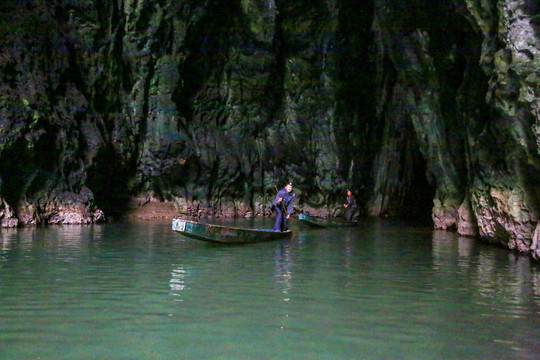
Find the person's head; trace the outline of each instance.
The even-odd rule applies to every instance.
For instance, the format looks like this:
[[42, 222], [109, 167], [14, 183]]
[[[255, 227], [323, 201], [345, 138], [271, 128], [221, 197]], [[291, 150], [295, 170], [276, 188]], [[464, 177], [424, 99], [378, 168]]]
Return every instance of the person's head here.
[[286, 192], [291, 192], [292, 190], [292, 182], [288, 182], [290, 183], [286, 184], [285, 189], [288, 191]]
[[347, 189], [347, 194], [349, 197], [352, 193], [353, 192], [349, 189]]

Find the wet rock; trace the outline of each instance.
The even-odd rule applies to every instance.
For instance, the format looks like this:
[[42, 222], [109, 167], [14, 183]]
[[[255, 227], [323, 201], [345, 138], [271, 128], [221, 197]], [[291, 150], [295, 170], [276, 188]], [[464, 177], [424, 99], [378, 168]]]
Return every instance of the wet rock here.
[[532, 255], [536, 260], [540, 260], [540, 221], [536, 226], [533, 237], [530, 252], [531, 250]]
[[18, 220], [13, 210], [4, 200], [0, 198], [0, 211], [1, 227], [6, 228], [10, 228], [17, 227], [18, 225]]
[[472, 208], [470, 203], [470, 199], [467, 197], [461, 205], [458, 210], [459, 219], [458, 226], [457, 230], [460, 235], [474, 237], [478, 235], [478, 227], [474, 212]]

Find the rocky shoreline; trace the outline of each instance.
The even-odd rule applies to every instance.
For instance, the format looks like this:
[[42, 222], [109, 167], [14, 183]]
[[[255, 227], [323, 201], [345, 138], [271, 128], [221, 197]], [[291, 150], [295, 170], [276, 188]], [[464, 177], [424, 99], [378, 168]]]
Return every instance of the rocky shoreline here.
[[[64, 225], [89, 224], [120, 220], [139, 220], [148, 221], [170, 219], [180, 216], [194, 219], [201, 218], [239, 218], [270, 217], [274, 215], [270, 206], [257, 205], [255, 213], [246, 207], [235, 207], [224, 204], [219, 211], [194, 203], [188, 204], [181, 201], [162, 201], [153, 197], [132, 199], [125, 213], [119, 219], [107, 218], [102, 210], [96, 209], [91, 211], [79, 204], [51, 209], [49, 213], [44, 213], [39, 216], [31, 214], [31, 208], [27, 206], [18, 219], [14, 214], [4, 203], [0, 212], [1, 228], [11, 228], [41, 225]], [[488, 218], [481, 219], [484, 223], [484, 228], [494, 229], [492, 233], [480, 233], [476, 224], [470, 221], [470, 216], [460, 207], [460, 228], [446, 227], [447, 231], [457, 231], [458, 235], [478, 238], [481, 241], [501, 244], [510, 249], [523, 253], [530, 253], [534, 259], [540, 260], [540, 221], [533, 230], [527, 227], [522, 232], [524, 237], [517, 239], [497, 238], [496, 227], [493, 223], [489, 223]], [[339, 207], [322, 209], [303, 206], [301, 212], [315, 216], [328, 218], [342, 215]], [[530, 231], [534, 234], [531, 239], [526, 237]]]

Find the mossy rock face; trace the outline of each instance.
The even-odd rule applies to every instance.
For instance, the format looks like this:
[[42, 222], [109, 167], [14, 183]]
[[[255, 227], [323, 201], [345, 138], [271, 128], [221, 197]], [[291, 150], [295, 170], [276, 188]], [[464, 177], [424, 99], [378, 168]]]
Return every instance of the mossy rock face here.
[[[292, 4], [276, 4], [258, 1], [190, 2], [124, 1], [122, 8], [113, 2], [76, 1], [52, 5], [45, 0], [26, 7], [17, 1], [2, 2], [3, 17], [1, 33], [6, 35], [0, 65], [2, 127], [0, 152], [4, 159], [12, 158], [0, 166], [4, 185], [2, 191], [16, 214], [21, 198], [29, 205], [19, 209], [20, 216], [29, 222], [26, 209], [33, 206], [37, 214], [44, 210], [37, 205], [44, 194], [56, 192], [67, 203], [79, 195], [85, 185], [89, 190], [88, 211], [95, 206], [114, 216], [121, 215], [132, 197], [147, 193], [163, 201], [186, 197], [186, 203], [197, 201], [211, 207], [215, 204], [234, 203], [240, 199], [249, 210], [255, 205], [255, 198], [290, 180], [318, 197], [346, 181], [348, 166], [337, 165], [343, 160], [336, 152], [335, 121], [343, 126], [355, 113], [334, 116], [336, 100], [333, 88], [343, 82], [338, 77], [336, 56], [328, 50], [334, 47], [338, 10], [325, 3], [299, 2]], [[347, 47], [349, 53], [358, 53], [359, 47]], [[338, 200], [325, 195], [326, 202]], [[12, 172], [21, 176], [6, 176]]]
[[[539, 216], [540, 144], [540, 57], [538, 7], [534, 2], [480, 0], [426, 1], [319, 1], [271, 2], [254, 0], [200, 1], [73, 1], [56, 4], [43, 0], [30, 3], [8, 0], [0, 3], [0, 189], [2, 226], [43, 222], [84, 222], [125, 215], [137, 198], [177, 204], [180, 212], [197, 205], [209, 213], [267, 215], [276, 189], [292, 180], [299, 196], [297, 206], [321, 214], [338, 215], [348, 187], [354, 188], [363, 214], [431, 219], [436, 228], [458, 229], [526, 252]], [[61, 208], [71, 209], [58, 218], [51, 215]]]

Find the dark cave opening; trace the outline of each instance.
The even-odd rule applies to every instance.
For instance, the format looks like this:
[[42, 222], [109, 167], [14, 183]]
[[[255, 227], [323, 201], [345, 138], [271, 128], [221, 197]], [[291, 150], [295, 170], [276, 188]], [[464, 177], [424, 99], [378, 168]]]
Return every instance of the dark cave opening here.
[[88, 170], [88, 177], [87, 184], [93, 193], [96, 206], [103, 211], [108, 218], [116, 218], [125, 214], [128, 208], [130, 198], [129, 179], [131, 179], [134, 171], [122, 163], [122, 159], [113, 149], [105, 148], [101, 148], [98, 153], [94, 161], [94, 165]]
[[433, 225], [432, 214], [433, 204], [433, 200], [435, 196], [436, 190], [435, 184], [429, 181], [427, 174], [426, 162], [417, 148], [412, 150], [412, 161], [409, 165], [410, 186], [405, 191], [402, 201], [402, 205], [399, 212], [399, 217], [405, 220], [424, 225]]
[[0, 181], [0, 196], [5, 199], [8, 204], [16, 204], [24, 195], [25, 185], [32, 176], [33, 170], [32, 171], [33, 165], [26, 150], [27, 146], [26, 142], [22, 139], [15, 142], [8, 148], [3, 150], [2, 158], [2, 162], [0, 166], [0, 174], [2, 174]]
[[[0, 198], [4, 198], [8, 204], [16, 207], [20, 200], [32, 202], [42, 193], [51, 191], [61, 183], [59, 179], [60, 150], [56, 145], [57, 133], [45, 120], [41, 120], [34, 129], [35, 133], [31, 132], [32, 126], [29, 127], [29, 135], [25, 138], [20, 138], [2, 150], [0, 166]], [[36, 135], [42, 130], [41, 135]]]

